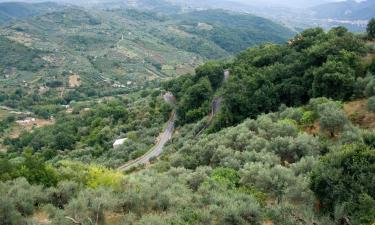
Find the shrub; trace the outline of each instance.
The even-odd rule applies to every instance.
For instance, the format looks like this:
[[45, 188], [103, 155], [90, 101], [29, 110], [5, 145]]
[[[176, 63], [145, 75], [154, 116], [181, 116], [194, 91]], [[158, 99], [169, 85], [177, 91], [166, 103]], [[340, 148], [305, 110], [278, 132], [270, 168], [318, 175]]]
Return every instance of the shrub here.
[[365, 94], [368, 98], [369, 97], [375, 96], [375, 79], [372, 78], [367, 84], [365, 90]]
[[33, 186], [29, 184], [25, 178], [19, 178], [9, 181], [0, 184], [0, 218], [1, 224], [8, 224], [12, 225], [25, 224], [25, 217], [32, 215], [35, 211], [37, 206], [47, 201], [46, 200], [43, 195], [42, 188], [41, 186]]
[[317, 118], [317, 116], [315, 112], [311, 111], [305, 111], [303, 114], [302, 118], [301, 119], [301, 123], [304, 125], [310, 125], [314, 123], [314, 122]]
[[116, 201], [112, 192], [108, 190], [99, 189], [97, 190], [88, 189], [83, 191], [79, 193], [78, 197], [70, 201], [65, 210], [66, 215], [72, 218], [81, 224], [93, 224], [102, 225], [106, 224], [105, 221], [104, 211], [112, 209], [116, 203]]
[[372, 61], [369, 67], [369, 71], [373, 74], [375, 74], [375, 56], [372, 60]]
[[364, 142], [367, 146], [369, 146], [373, 148], [375, 148], [375, 132], [373, 131], [364, 131], [362, 135]]
[[102, 166], [92, 165], [85, 165], [81, 163], [77, 162], [65, 161], [61, 161], [58, 168], [63, 178], [74, 181], [78, 183], [83, 184], [88, 187], [96, 189], [103, 186], [108, 187], [115, 189], [119, 189], [121, 185], [124, 178], [123, 174], [121, 172], [106, 168]]
[[331, 102], [320, 105], [318, 111], [319, 111], [320, 125], [322, 130], [325, 131], [329, 132], [331, 137], [334, 137], [336, 133], [341, 132], [348, 121], [346, 114], [339, 108], [338, 108], [336, 103], [332, 102]]
[[63, 181], [58, 183], [57, 187], [50, 188], [48, 191], [48, 197], [50, 202], [55, 206], [59, 208], [63, 208], [65, 204], [67, 204], [72, 198], [76, 196], [79, 189], [79, 185], [76, 183], [72, 181]]
[[220, 218], [219, 224], [228, 225], [236, 225], [255, 224], [259, 224], [261, 216], [260, 210], [260, 206], [257, 202], [256, 199], [251, 196], [245, 195], [241, 196], [240, 196], [229, 199], [225, 202], [227, 202], [220, 211], [220, 215], [221, 219]]
[[215, 181], [224, 186], [230, 189], [231, 189], [235, 188], [238, 184], [240, 179], [238, 174], [235, 170], [227, 168], [217, 168], [212, 171], [211, 178]]
[[253, 187], [263, 192], [269, 193], [280, 201], [283, 196], [285, 191], [289, 186], [293, 186], [297, 182], [296, 178], [291, 170], [280, 165], [272, 166], [257, 162], [245, 165], [244, 169], [240, 170], [241, 181], [240, 183], [246, 186]]
[[368, 99], [368, 105], [367, 103], [368, 109], [369, 111], [374, 112], [375, 112], [375, 96], [371, 97]]

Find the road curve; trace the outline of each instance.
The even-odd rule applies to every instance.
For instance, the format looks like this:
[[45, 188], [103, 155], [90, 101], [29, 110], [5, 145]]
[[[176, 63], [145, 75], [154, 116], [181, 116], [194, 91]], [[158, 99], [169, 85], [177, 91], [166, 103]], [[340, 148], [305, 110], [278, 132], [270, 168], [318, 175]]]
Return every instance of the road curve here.
[[[194, 136], [196, 137], [200, 136], [211, 124], [213, 119], [217, 114], [220, 111], [222, 102], [223, 101], [223, 97], [220, 96], [213, 99], [211, 107], [211, 112], [208, 118], [208, 120], [204, 127]], [[230, 72], [227, 68], [225, 71], [224, 69], [224, 74], [222, 82], [222, 84], [226, 83], [229, 78], [230, 74]]]
[[[173, 132], [174, 132], [176, 115], [175, 111], [173, 111], [167, 123], [167, 127], [165, 129], [159, 136], [157, 144], [149, 151], [145, 154], [142, 156], [134, 160], [130, 161], [123, 165], [118, 168], [118, 170], [122, 171], [126, 171], [138, 166], [146, 164], [150, 162], [150, 159], [160, 156], [163, 151], [163, 148], [167, 142], [171, 139]], [[169, 93], [167, 93], [164, 97], [164, 99], [168, 102], [173, 105], [175, 100], [173, 96]]]

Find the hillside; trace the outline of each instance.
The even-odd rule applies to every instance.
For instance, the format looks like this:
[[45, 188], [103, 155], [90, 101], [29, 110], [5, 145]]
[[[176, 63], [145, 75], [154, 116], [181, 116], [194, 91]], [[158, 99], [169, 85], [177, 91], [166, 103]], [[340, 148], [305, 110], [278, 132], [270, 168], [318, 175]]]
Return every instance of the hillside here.
[[219, 10], [211, 10], [163, 14], [124, 8], [90, 9], [73, 6], [62, 10], [11, 22], [0, 30], [0, 68], [0, 225], [32, 224], [49, 225], [300, 225], [375, 225], [375, 20], [369, 23], [367, 34], [356, 34], [343, 27], [330, 29], [314, 28], [303, 30], [287, 41], [288, 30], [259, 17]]
[[[364, 64], [360, 61], [366, 54], [367, 49], [364, 42], [343, 28], [336, 28], [326, 33], [320, 28], [306, 30], [292, 40], [288, 44], [278, 45], [269, 44], [249, 49], [241, 53], [231, 62], [221, 61], [223, 62], [208, 63], [198, 68], [196, 76], [185, 76], [171, 81], [165, 84], [165, 88], [173, 93], [179, 101], [178, 107], [179, 119], [181, 124], [195, 122], [208, 114], [211, 109], [209, 102], [220, 96], [222, 100], [222, 109], [213, 123], [212, 129], [219, 129], [236, 124], [249, 117], [254, 118], [263, 113], [277, 110], [280, 105], [295, 106], [307, 103], [311, 98], [324, 97], [340, 100], [349, 100], [355, 92], [356, 79], [365, 77]], [[222, 83], [224, 69], [228, 69], [230, 73], [229, 78], [226, 83]], [[330, 89], [332, 85], [336, 86], [334, 90]]]
[[65, 7], [64, 6], [53, 3], [47, 3], [31, 4], [20, 2], [2, 2], [4, 3], [0, 3], [0, 25], [2, 25], [10, 22], [16, 20], [23, 19], [34, 16], [41, 15], [51, 12], [63, 9]]
[[[14, 22], [0, 29], [1, 40], [4, 50], [13, 44], [16, 48], [11, 50], [11, 55], [4, 54], [0, 56], [1, 68], [1, 86], [14, 90], [22, 84], [25, 95], [37, 92], [49, 95], [48, 100], [65, 104], [71, 100], [79, 98], [106, 95], [113, 93], [126, 93], [132, 90], [137, 90], [148, 85], [153, 85], [164, 79], [188, 73], [194, 73], [194, 68], [209, 59], [221, 59], [230, 57], [235, 53], [248, 47], [266, 42], [282, 42], [292, 35], [291, 31], [270, 21], [250, 15], [240, 15], [222, 11], [203, 11], [198, 13], [180, 14], [166, 16], [153, 13], [122, 9], [106, 10], [91, 10], [75, 7], [69, 7], [62, 10]], [[20, 106], [24, 107], [30, 104], [24, 102], [19, 104], [15, 102], [11, 106]], [[231, 21], [241, 21], [241, 26], [233, 27]], [[218, 16], [222, 19], [216, 23]], [[33, 65], [27, 67], [21, 65]]]
[[266, 19], [248, 14], [239, 14], [231, 13], [221, 10], [210, 10], [206, 11], [198, 11], [181, 15], [179, 19], [181, 21], [179, 24], [182, 30], [192, 34], [198, 35], [200, 37], [207, 38], [226, 51], [233, 54], [244, 50], [250, 46], [253, 46], [266, 43], [283, 43], [292, 36], [292, 32], [288, 29]]

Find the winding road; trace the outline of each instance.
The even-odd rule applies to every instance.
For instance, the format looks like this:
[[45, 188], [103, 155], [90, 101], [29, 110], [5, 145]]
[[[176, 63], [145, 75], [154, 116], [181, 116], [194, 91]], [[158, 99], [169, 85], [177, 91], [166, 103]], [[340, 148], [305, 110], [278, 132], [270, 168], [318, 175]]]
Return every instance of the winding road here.
[[[175, 111], [173, 111], [167, 123], [167, 127], [165, 129], [159, 136], [157, 144], [149, 151], [147, 153], [140, 157], [134, 160], [130, 161], [123, 165], [118, 168], [118, 170], [122, 171], [126, 171], [138, 166], [150, 163], [150, 159], [160, 156], [163, 151], [163, 148], [167, 142], [171, 139], [174, 131], [175, 125], [176, 115]], [[164, 100], [174, 106], [175, 104], [175, 100], [174, 96], [170, 93], [166, 93], [163, 97], [164, 97]]]
[[[208, 118], [208, 120], [204, 127], [194, 136], [196, 137], [200, 136], [211, 124], [213, 119], [217, 114], [220, 111], [222, 102], [223, 101], [223, 97], [220, 96], [213, 99], [211, 107], [211, 112]], [[229, 78], [230, 74], [230, 72], [227, 68], [225, 71], [224, 69], [224, 75], [223, 79], [222, 84], [226, 83]]]
[[[159, 136], [157, 144], [148, 152], [142, 156], [134, 160], [130, 161], [123, 165], [117, 169], [121, 171], [126, 171], [141, 165], [148, 164], [152, 158], [156, 158], [162, 154], [164, 146], [171, 138], [173, 134], [175, 126], [176, 114], [175, 110], [173, 110], [167, 124], [167, 126], [163, 132]], [[212, 121], [214, 116], [220, 111], [221, 105], [223, 98], [220, 96], [213, 100], [211, 114], [210, 112], [208, 123], [200, 131], [196, 136], [199, 136], [204, 130], [208, 128]], [[174, 107], [176, 103], [175, 97], [170, 93], [168, 91], [163, 97], [166, 102], [170, 104]], [[222, 83], [225, 83], [228, 79], [230, 75], [229, 70], [225, 70], [223, 79]]]

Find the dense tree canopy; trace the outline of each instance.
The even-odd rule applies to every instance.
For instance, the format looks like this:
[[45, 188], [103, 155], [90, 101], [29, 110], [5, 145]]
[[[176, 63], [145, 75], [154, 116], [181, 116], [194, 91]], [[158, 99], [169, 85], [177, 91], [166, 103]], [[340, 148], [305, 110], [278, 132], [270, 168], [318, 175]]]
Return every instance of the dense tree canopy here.
[[[216, 124], [220, 124], [226, 126], [238, 123], [248, 117], [254, 118], [259, 114], [277, 110], [280, 104], [284, 104], [288, 106], [298, 106], [307, 102], [311, 98], [326, 97], [338, 100], [348, 100], [353, 96], [355, 87], [358, 79], [365, 76], [365, 70], [360, 58], [365, 52], [365, 46], [362, 40], [356, 37], [344, 28], [339, 27], [326, 32], [319, 28], [306, 30], [284, 45], [276, 45], [268, 44], [246, 50], [238, 55], [231, 63], [223, 64], [211, 62], [197, 69], [197, 77], [207, 76], [214, 90], [218, 88], [220, 71], [230, 69], [230, 77], [216, 92], [223, 96], [223, 102], [222, 113], [217, 118]], [[179, 99], [185, 93], [183, 84], [178, 91], [170, 89]], [[190, 82], [197, 83], [197, 78], [192, 77]], [[189, 111], [184, 104], [184, 111]], [[183, 99], [190, 98], [188, 94]]]
[[339, 210], [342, 217], [349, 216], [354, 224], [369, 224], [375, 221], [375, 151], [367, 146], [354, 144], [342, 147], [325, 156], [314, 170], [312, 176], [312, 189], [320, 200], [323, 209], [333, 213]]

